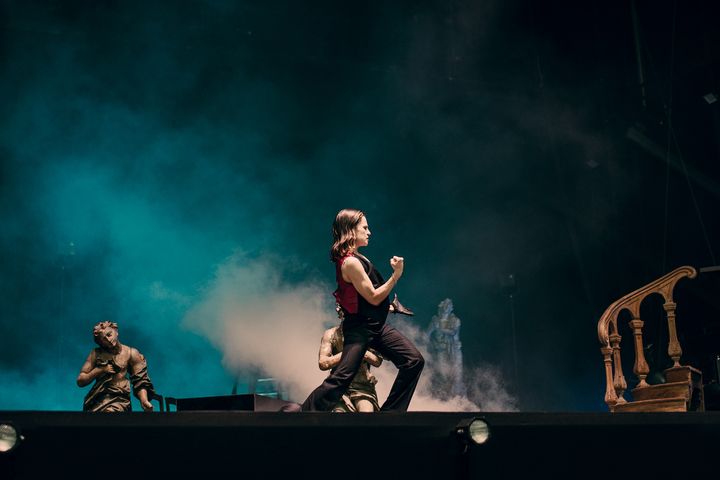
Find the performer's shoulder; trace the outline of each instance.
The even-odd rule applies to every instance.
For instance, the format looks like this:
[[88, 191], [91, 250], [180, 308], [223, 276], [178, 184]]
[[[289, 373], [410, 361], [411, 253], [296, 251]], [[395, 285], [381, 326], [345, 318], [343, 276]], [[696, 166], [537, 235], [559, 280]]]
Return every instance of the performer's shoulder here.
[[357, 257], [353, 255], [345, 256], [342, 260], [341, 268], [345, 269], [346, 268], [358, 268], [358, 267], [362, 268], [362, 264], [361, 260]]

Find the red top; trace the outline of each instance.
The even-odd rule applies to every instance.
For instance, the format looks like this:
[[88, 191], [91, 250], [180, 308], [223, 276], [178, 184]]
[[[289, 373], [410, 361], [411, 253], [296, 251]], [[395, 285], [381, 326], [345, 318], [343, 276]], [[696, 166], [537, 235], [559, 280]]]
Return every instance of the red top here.
[[333, 294], [341, 307], [351, 314], [355, 314], [358, 313], [358, 298], [359, 294], [351, 282], [345, 281], [342, 276], [341, 268], [344, 262], [348, 257], [353, 256], [350, 252], [336, 261], [336, 278], [338, 287]]

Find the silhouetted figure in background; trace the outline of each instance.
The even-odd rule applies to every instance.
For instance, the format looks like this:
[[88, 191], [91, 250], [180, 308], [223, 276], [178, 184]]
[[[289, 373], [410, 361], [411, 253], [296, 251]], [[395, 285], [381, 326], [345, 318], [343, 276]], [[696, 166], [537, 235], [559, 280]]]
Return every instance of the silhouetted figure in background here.
[[450, 398], [456, 396], [466, 396], [467, 390], [463, 380], [462, 365], [462, 345], [460, 341], [459, 334], [461, 324], [460, 320], [453, 312], [453, 304], [451, 299], [447, 298], [438, 304], [438, 313], [433, 316], [427, 332], [429, 344], [429, 350], [436, 362], [436, 366], [431, 382], [433, 390], [440, 398]]

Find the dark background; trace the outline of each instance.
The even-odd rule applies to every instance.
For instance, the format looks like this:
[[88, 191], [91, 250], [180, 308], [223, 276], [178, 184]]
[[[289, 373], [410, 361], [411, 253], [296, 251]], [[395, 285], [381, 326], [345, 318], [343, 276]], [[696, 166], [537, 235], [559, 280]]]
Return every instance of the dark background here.
[[[91, 344], [91, 325], [107, 316], [121, 323], [121, 340], [141, 347], [151, 361], [155, 383], [165, 392], [222, 393], [232, 381], [216, 348], [202, 336], [182, 327], [182, 317], [201, 297], [217, 266], [238, 249], [254, 260], [269, 255], [285, 258], [284, 283], [322, 282], [331, 291], [335, 273], [327, 259], [330, 223], [340, 207], [364, 209], [374, 237], [366, 253], [389, 273], [384, 259], [395, 253], [406, 257], [406, 273], [397, 290], [420, 327], [427, 325], [442, 299], [451, 298], [460, 319], [465, 366], [497, 366], [521, 410], [605, 410], [603, 366], [595, 323], [612, 301], [681, 265], [717, 265], [720, 105], [703, 99], [710, 92], [720, 96], [720, 8], [711, 2], [497, 1], [334, 2], [310, 1], [234, 2], [212, 0], [167, 2], [3, 1], [0, 5], [0, 248], [2, 316], [0, 326], [0, 409], [77, 409], [82, 395], [73, 381]], [[710, 274], [679, 284], [678, 317], [683, 340], [710, 382], [717, 344], [717, 285]], [[648, 343], [662, 344], [663, 333], [648, 326]], [[660, 302], [649, 302], [647, 324], [660, 308]]]

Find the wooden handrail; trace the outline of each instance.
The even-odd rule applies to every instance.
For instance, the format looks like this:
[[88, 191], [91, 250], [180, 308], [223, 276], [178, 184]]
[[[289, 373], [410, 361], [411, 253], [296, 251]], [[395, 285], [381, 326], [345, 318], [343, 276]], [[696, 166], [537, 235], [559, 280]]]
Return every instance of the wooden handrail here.
[[642, 328], [644, 323], [640, 318], [640, 307], [645, 298], [654, 293], [662, 295], [665, 301], [663, 306], [667, 314], [669, 338], [668, 353], [673, 360], [675, 367], [680, 366], [679, 361], [682, 351], [678, 341], [675, 323], [675, 313], [676, 305], [673, 300], [673, 293], [676, 283], [683, 277], [694, 278], [698, 275], [694, 267], [688, 266], [682, 266], [646, 285], [624, 296], [609, 306], [598, 321], [597, 332], [605, 365], [606, 379], [606, 390], [605, 401], [612, 410], [615, 405], [626, 402], [623, 396], [626, 385], [622, 368], [620, 353], [620, 337], [617, 323], [619, 314], [624, 310], [628, 310], [632, 316], [630, 324], [633, 331], [635, 351], [635, 362], [633, 371], [639, 378], [638, 388], [648, 387], [645, 378], [650, 371], [645, 359], [642, 338]]
[[673, 292], [675, 284], [682, 278], [687, 277], [693, 279], [698, 275], [694, 267], [688, 266], [684, 266], [676, 269], [651, 283], [624, 296], [609, 306], [605, 311], [598, 322], [598, 339], [603, 346], [610, 346], [609, 335], [608, 331], [610, 322], [613, 322], [616, 327], [617, 318], [620, 312], [625, 309], [629, 310], [634, 318], [639, 318], [639, 311], [640, 305], [645, 298], [651, 294], [658, 293], [662, 295], [667, 303], [673, 303]]

